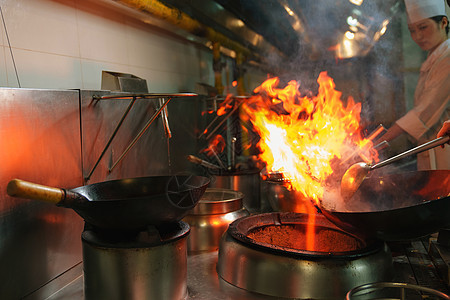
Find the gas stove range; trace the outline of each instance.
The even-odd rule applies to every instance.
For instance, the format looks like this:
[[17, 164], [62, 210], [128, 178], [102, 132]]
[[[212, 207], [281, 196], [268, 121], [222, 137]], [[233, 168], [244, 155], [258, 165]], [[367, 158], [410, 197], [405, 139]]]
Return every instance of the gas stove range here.
[[[428, 250], [430, 246], [436, 243], [436, 238], [432, 237], [413, 241], [397, 242], [391, 242], [387, 244], [392, 253], [393, 267], [394, 272], [392, 282], [400, 282], [413, 284], [437, 290], [450, 295], [450, 288], [442, 276], [441, 267], [434, 257], [430, 255]], [[188, 272], [187, 277], [188, 300], [221, 300], [225, 299], [236, 300], [269, 300], [280, 299], [275, 297], [258, 294], [241, 289], [232, 285], [221, 279], [217, 272], [218, 256], [218, 251], [208, 252], [188, 255], [187, 262], [187, 268]], [[63, 299], [84, 299], [83, 286], [83, 276], [80, 277], [48, 299], [50, 300]], [[416, 298], [407, 298], [410, 299], [423, 299], [419, 294]]]

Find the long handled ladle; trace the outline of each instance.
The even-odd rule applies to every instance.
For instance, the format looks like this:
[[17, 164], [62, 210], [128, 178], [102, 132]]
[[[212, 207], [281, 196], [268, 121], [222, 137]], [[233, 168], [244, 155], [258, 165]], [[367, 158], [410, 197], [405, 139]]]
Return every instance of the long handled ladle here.
[[348, 199], [352, 197], [364, 180], [370, 171], [387, 165], [412, 155], [417, 154], [444, 144], [450, 140], [450, 136], [444, 136], [446, 137], [441, 137], [428, 142], [390, 158], [378, 163], [374, 164], [369, 164], [362, 162], [354, 164], [345, 172], [342, 178], [341, 185], [341, 195], [344, 199]]

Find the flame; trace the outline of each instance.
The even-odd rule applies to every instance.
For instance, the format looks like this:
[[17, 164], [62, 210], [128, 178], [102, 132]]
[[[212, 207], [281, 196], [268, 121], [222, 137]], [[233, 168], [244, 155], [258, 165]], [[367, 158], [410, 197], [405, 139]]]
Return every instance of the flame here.
[[[288, 178], [290, 183], [287, 188], [301, 193], [304, 197], [297, 197], [296, 201], [314, 201], [317, 205], [323, 196], [327, 181], [333, 175], [343, 162], [351, 162], [349, 158], [357, 154], [367, 162], [378, 161], [377, 151], [373, 149], [371, 140], [362, 138], [360, 124], [361, 103], [355, 103], [353, 98], [349, 97], [345, 106], [341, 99], [342, 93], [335, 90], [334, 82], [325, 71], [318, 76], [319, 90], [316, 96], [302, 97], [299, 91], [299, 83], [291, 80], [284, 89], [277, 88], [279, 81], [277, 77], [268, 79], [253, 91], [257, 94], [252, 97], [243, 105], [244, 114], [251, 122], [260, 136], [257, 146], [260, 150], [259, 159], [263, 161], [266, 165], [267, 172], [281, 172]], [[306, 230], [306, 250], [315, 250], [315, 214], [310, 207], [307, 211], [309, 220]]]
[[299, 91], [299, 83], [291, 80], [284, 89], [277, 88], [279, 81], [277, 77], [268, 79], [253, 91], [258, 94], [254, 96], [242, 106], [248, 118], [252, 123], [261, 138], [257, 145], [261, 152], [259, 158], [266, 163], [267, 172], [281, 172], [288, 177], [294, 190], [302, 193], [306, 198], [311, 199], [318, 203], [323, 195], [327, 179], [333, 174], [336, 163], [348, 157], [356, 152], [367, 161], [378, 160], [377, 151], [371, 148], [372, 142], [361, 135], [360, 121], [361, 103], [355, 103], [353, 98], [349, 97], [345, 106], [341, 99], [342, 93], [335, 90], [334, 81], [328, 76], [326, 72], [322, 72], [317, 79], [319, 86], [318, 95], [309, 97], [302, 97]]
[[216, 135], [209, 141], [208, 145], [209, 146], [201, 151], [202, 152], [211, 157], [221, 153], [224, 151], [225, 147], [225, 140], [220, 134]]
[[233, 109], [233, 101], [234, 99], [230, 93], [221, 104], [216, 112], [217, 116], [221, 116], [227, 113]]

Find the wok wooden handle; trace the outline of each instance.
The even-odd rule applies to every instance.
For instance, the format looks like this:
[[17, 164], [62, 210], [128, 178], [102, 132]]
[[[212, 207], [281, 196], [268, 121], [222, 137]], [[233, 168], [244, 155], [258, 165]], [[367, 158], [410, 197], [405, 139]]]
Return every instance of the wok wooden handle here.
[[64, 199], [65, 195], [65, 191], [59, 188], [51, 187], [38, 184], [18, 179], [13, 179], [8, 183], [7, 188], [7, 194], [10, 196], [15, 197], [42, 201], [53, 204], [57, 204]]

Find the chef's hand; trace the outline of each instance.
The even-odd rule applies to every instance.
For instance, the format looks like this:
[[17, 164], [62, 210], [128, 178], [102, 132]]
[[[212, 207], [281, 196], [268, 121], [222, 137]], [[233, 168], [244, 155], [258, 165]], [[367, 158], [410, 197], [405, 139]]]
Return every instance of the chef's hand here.
[[[444, 122], [442, 127], [439, 131], [437, 135], [437, 138], [442, 137], [447, 135], [450, 136], [450, 120], [448, 120]], [[450, 141], [447, 143], [450, 144]], [[444, 147], [444, 145], [440, 146], [443, 147]]]

